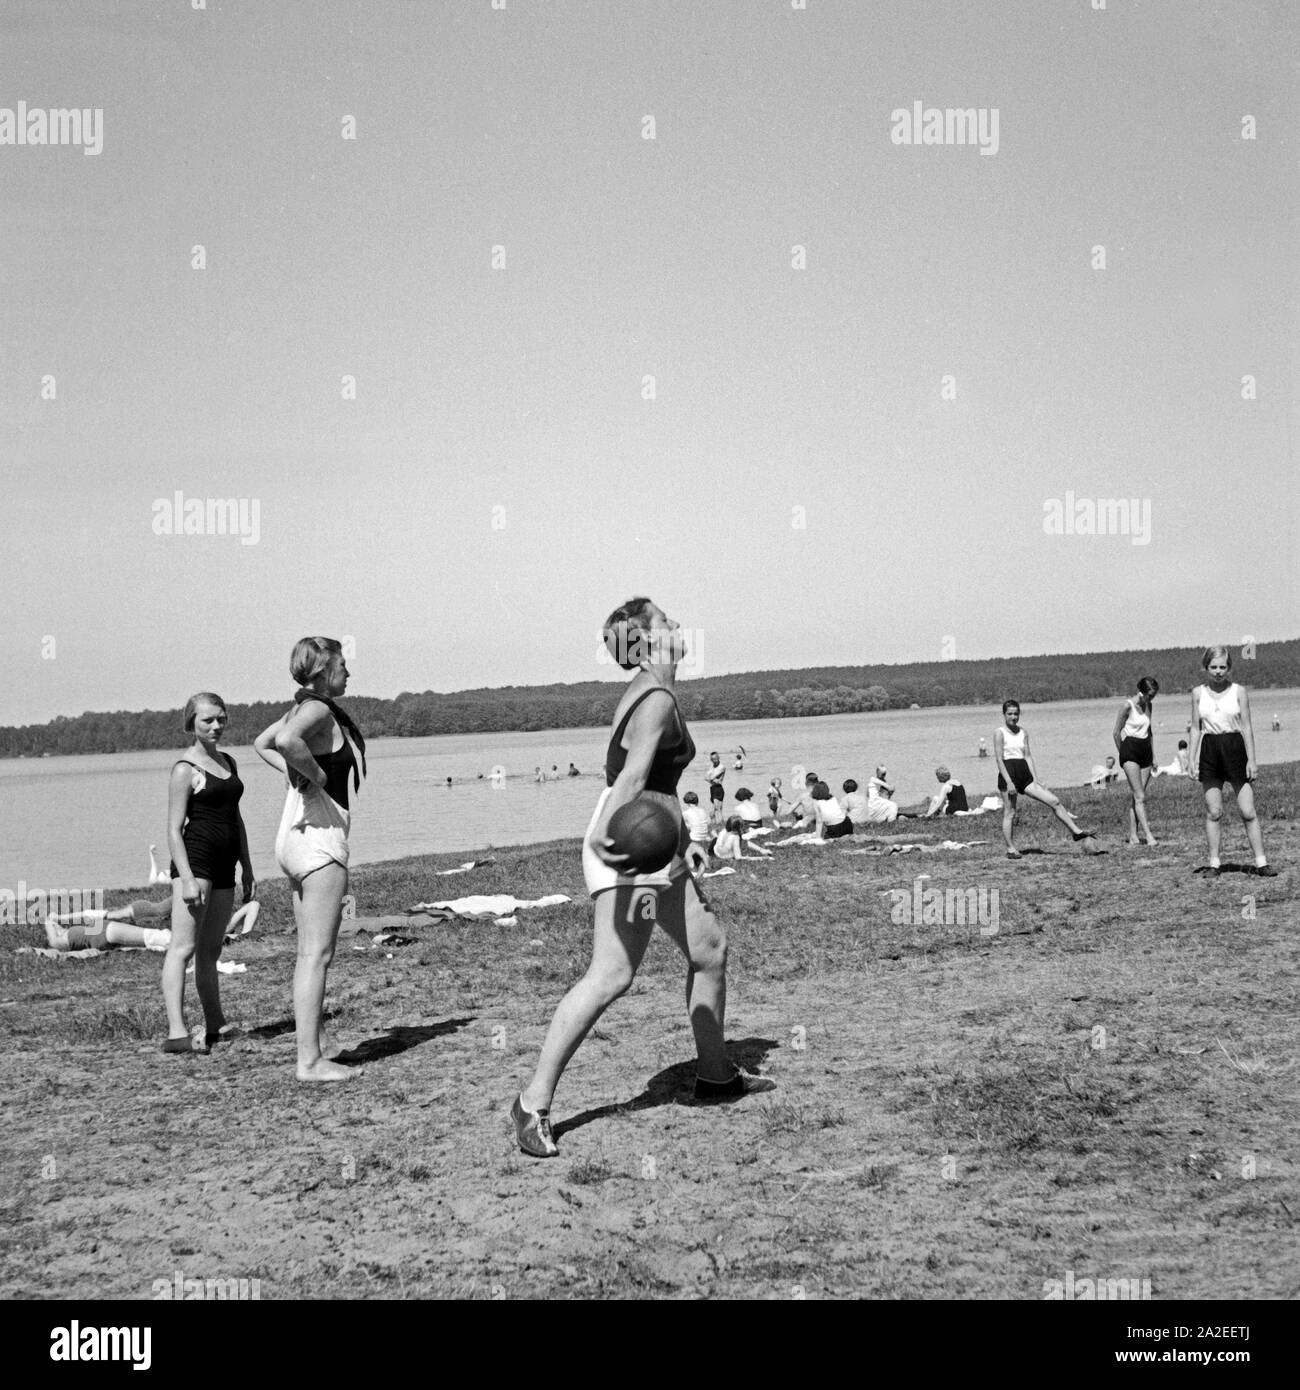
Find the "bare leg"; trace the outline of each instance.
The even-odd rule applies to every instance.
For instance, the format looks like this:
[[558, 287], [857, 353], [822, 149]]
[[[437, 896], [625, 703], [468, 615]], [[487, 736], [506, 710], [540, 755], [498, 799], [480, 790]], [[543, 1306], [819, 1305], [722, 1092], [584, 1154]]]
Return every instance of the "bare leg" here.
[[1053, 792], [1034, 781], [1025, 789], [1025, 793], [1052, 809], [1058, 820], [1076, 837], [1080, 834], [1080, 827]]
[[1003, 794], [1003, 806], [1002, 831], [1008, 852], [1014, 852], [1013, 834], [1016, 817], [1016, 794], [1009, 791]]
[[211, 896], [211, 886], [207, 880], [197, 880], [203, 891], [204, 902], [191, 906], [181, 897], [181, 879], [173, 880], [172, 937], [162, 966], [162, 988], [167, 1016], [169, 1040], [186, 1038], [190, 1034], [185, 1022], [183, 1001], [186, 971], [195, 953], [199, 935]]
[[1146, 809], [1145, 796], [1146, 787], [1151, 775], [1151, 768], [1140, 768], [1135, 762], [1127, 761], [1122, 766], [1129, 783], [1131, 792], [1131, 803], [1129, 811], [1130, 832], [1129, 837], [1129, 844], [1137, 844], [1139, 827], [1149, 847], [1157, 844], [1150, 827]]
[[533, 1076], [521, 1094], [523, 1106], [530, 1111], [548, 1110], [563, 1071], [592, 1026], [611, 1003], [628, 989], [645, 953], [657, 914], [656, 890], [620, 887], [600, 893], [594, 901], [595, 916], [592, 959], [586, 973], [564, 996], [554, 1014]]
[[294, 1008], [297, 1038], [297, 1078], [301, 1081], [323, 1082], [346, 1081], [359, 1073], [323, 1056], [321, 1045], [321, 1026], [327, 969], [334, 955], [347, 881], [347, 869], [340, 864], [331, 863], [310, 874], [295, 886], [294, 909], [298, 932], [298, 948], [294, 979]]
[[1237, 790], [1237, 803], [1255, 859], [1256, 865], [1261, 867], [1268, 862], [1263, 846], [1262, 834], [1253, 799], [1253, 789], [1250, 783], [1243, 783]]
[[727, 944], [725, 931], [701, 897], [692, 877], [684, 875], [660, 896], [659, 924], [687, 958], [686, 999], [697, 1051], [697, 1074], [706, 1081], [727, 1082], [736, 1073], [725, 1053], [725, 1021]]
[[1220, 866], [1220, 823], [1222, 812], [1222, 785], [1206, 785], [1204, 792], [1206, 808], [1206, 819], [1205, 823], [1210, 867]]
[[221, 952], [234, 898], [234, 889], [211, 890], [204, 920], [197, 931], [195, 961], [195, 984], [204, 1012], [206, 1033], [216, 1034], [226, 1022], [221, 1005], [217, 964]]

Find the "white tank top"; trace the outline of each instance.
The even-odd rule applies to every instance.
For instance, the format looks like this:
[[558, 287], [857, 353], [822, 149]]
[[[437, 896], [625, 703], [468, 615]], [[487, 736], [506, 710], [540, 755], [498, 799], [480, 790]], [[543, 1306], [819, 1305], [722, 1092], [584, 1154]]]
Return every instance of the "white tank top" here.
[[1202, 731], [1206, 733], [1221, 734], [1241, 731], [1242, 725], [1239, 686], [1234, 683], [1217, 695], [1208, 685], [1199, 686], [1198, 715]]
[[1122, 731], [1122, 737], [1142, 740], [1147, 738], [1150, 734], [1151, 721], [1149, 713], [1140, 713], [1136, 701], [1130, 700], [1128, 704], [1128, 715]]
[[1025, 749], [1026, 731], [1022, 728], [1013, 733], [1009, 729], [1004, 727], [1001, 732], [1003, 737], [1003, 761], [1010, 759], [1022, 761], [1026, 760]]

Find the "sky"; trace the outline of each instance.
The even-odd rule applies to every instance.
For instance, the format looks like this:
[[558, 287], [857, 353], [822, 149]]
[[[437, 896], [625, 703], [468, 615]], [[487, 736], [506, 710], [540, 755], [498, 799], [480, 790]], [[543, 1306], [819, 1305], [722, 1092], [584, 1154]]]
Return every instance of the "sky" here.
[[[615, 678], [594, 638], [605, 615], [629, 595], [648, 594], [685, 627], [694, 651], [684, 674], [1267, 640], [1298, 636], [1298, 15], [1290, 0], [1001, 0], [996, 4], [790, 0], [446, 0], [106, 3], [8, 0], [0, 16], [0, 458], [6, 545], [0, 725], [100, 710], [177, 707], [202, 688], [236, 701], [288, 697], [291, 645], [308, 633], [350, 639], [353, 695]], [[102, 148], [14, 142], [20, 104], [101, 111]], [[914, 106], [984, 112], [986, 140], [902, 143]], [[177, 495], [233, 501], [245, 534], [166, 534]]]

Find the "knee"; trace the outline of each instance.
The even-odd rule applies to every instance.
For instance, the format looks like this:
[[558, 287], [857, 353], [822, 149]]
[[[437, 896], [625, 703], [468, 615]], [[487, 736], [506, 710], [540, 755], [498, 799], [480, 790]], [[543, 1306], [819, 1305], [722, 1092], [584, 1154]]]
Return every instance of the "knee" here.
[[634, 980], [634, 971], [626, 966], [604, 968], [588, 972], [587, 983], [603, 1006], [613, 1002], [627, 992]]
[[335, 948], [333, 942], [316, 945], [305, 945], [300, 943], [298, 954], [299, 962], [308, 966], [324, 968], [329, 966], [334, 956]]
[[1206, 807], [1206, 820], [1213, 823], [1217, 823], [1221, 820], [1222, 812], [1221, 807]]
[[692, 945], [691, 964], [696, 971], [708, 971], [725, 972], [728, 955], [728, 944], [725, 931], [710, 913], [705, 926], [697, 935]]

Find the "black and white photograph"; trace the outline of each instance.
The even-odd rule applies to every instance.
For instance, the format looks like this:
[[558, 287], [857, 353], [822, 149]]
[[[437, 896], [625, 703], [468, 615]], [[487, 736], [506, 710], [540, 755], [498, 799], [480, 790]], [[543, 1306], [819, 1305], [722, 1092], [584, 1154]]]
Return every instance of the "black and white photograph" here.
[[1300, 9], [1284, 0], [4, 0], [0, 13], [0, 460], [6, 536], [0, 696], [0, 1300], [49, 1305], [26, 1339], [35, 1365], [111, 1361], [176, 1376], [195, 1347], [160, 1341], [174, 1302], [222, 1304], [192, 1323], [238, 1341], [260, 1304], [683, 1302], [1016, 1304], [1007, 1324], [1071, 1352], [1074, 1317], [1025, 1304], [1089, 1302], [1088, 1364], [1260, 1362], [1263, 1307], [1300, 1298], [1300, 1031]]

